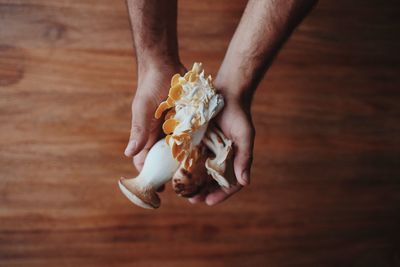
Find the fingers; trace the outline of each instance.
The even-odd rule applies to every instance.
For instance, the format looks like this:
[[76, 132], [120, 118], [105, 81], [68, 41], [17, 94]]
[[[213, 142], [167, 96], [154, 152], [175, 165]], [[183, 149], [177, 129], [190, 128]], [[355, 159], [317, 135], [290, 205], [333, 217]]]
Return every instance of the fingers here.
[[141, 171], [144, 165], [144, 162], [149, 151], [148, 149], [144, 148], [139, 153], [134, 156], [133, 157], [133, 163], [138, 172], [142, 172]]
[[216, 191], [212, 192], [206, 196], [205, 201], [206, 204], [210, 206], [211, 206], [215, 205], [224, 201], [237, 192], [243, 188], [244, 187], [240, 184], [237, 184], [232, 186], [228, 189], [222, 188], [217, 189]]
[[134, 103], [132, 107], [132, 121], [131, 126], [130, 139], [124, 153], [126, 156], [131, 157], [135, 155], [144, 148], [147, 142], [149, 136], [150, 128], [152, 117], [154, 111], [150, 102], [142, 99], [135, 98]]
[[188, 201], [192, 204], [196, 204], [204, 201], [206, 197], [206, 194], [204, 193], [200, 193], [188, 199]]
[[190, 203], [195, 204], [202, 202], [204, 202], [208, 205], [211, 206], [215, 205], [224, 201], [243, 188], [243, 186], [239, 184], [233, 185], [229, 188], [222, 188], [217, 185], [216, 183], [210, 185], [197, 195], [193, 197], [188, 199]]
[[234, 169], [235, 175], [239, 183], [244, 186], [248, 185], [250, 182], [250, 170], [252, 162], [253, 156], [254, 135], [255, 135], [253, 127], [249, 126], [250, 127], [244, 127], [239, 131], [235, 132], [232, 137], [233, 139], [235, 152], [234, 161]]
[[188, 199], [189, 202], [193, 204], [198, 204], [196, 203], [204, 202], [208, 194], [215, 191], [219, 188], [218, 184], [213, 180], [210, 180], [198, 194]]
[[133, 157], [133, 162], [135, 166], [135, 167], [139, 172], [142, 170], [144, 163], [145, 160], [149, 151], [159, 138], [160, 133], [160, 129], [158, 127], [157, 129], [149, 134], [148, 140], [146, 144], [142, 150], [137, 154]]

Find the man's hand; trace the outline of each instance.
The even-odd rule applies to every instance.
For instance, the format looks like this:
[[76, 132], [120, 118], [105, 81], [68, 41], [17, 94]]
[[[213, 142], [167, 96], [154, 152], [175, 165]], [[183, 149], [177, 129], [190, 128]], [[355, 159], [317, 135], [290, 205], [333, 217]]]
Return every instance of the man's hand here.
[[250, 99], [241, 97], [238, 95], [225, 94], [222, 87], [221, 92], [225, 97], [225, 106], [221, 113], [217, 118], [217, 123], [226, 136], [228, 138], [233, 141], [234, 151], [234, 172], [238, 183], [227, 189], [219, 187], [215, 181], [212, 181], [205, 186], [201, 193], [189, 199], [190, 203], [196, 203], [205, 201], [207, 205], [213, 205], [223, 201], [242, 188], [250, 183], [250, 171], [252, 162], [255, 131], [252, 123], [250, 111]]
[[156, 120], [154, 117], [154, 113], [159, 104], [166, 98], [169, 90], [171, 77], [176, 73], [184, 73], [185, 69], [181, 64], [169, 65], [164, 65], [161, 63], [158, 65], [152, 66], [147, 70], [143, 70], [140, 77], [135, 97], [132, 104], [132, 120], [130, 138], [129, 142], [125, 150], [125, 155], [129, 157], [133, 156], [133, 161], [136, 168], [140, 171], [143, 167], [144, 161], [148, 152], [153, 145], [160, 137], [162, 120]]
[[139, 172], [143, 165], [147, 153], [154, 143], [159, 139], [159, 135], [161, 128], [161, 120], [154, 120], [154, 113], [159, 103], [165, 99], [169, 91], [171, 77], [176, 73], [184, 73], [185, 69], [180, 62], [178, 50], [176, 25], [177, 23], [177, 0], [127, 0], [127, 4], [131, 21], [132, 31], [135, 47], [138, 72], [138, 85], [132, 107], [132, 123], [130, 139], [125, 151], [125, 155], [130, 157], [134, 155], [134, 163]]
[[250, 179], [250, 169], [252, 161], [254, 137], [254, 128], [252, 123], [250, 109], [252, 96], [264, 74], [279, 49], [296, 26], [316, 2], [316, 0], [297, 0], [267, 1], [249, 0], [238, 27], [231, 41], [215, 82], [215, 86], [225, 96], [226, 106], [218, 118], [218, 122], [225, 135], [234, 142], [234, 168], [237, 184], [228, 189], [221, 188], [214, 182], [209, 183], [202, 192], [189, 200], [193, 203], [204, 201], [209, 205], [213, 205], [223, 201], [249, 183]]

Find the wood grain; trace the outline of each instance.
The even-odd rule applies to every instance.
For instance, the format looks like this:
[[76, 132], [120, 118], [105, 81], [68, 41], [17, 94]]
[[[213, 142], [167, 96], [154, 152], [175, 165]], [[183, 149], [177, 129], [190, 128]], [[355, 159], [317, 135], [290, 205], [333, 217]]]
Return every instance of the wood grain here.
[[[162, 197], [162, 208], [156, 211], [142, 210], [130, 204], [119, 191], [116, 182], [120, 175], [130, 176], [136, 173], [130, 161], [122, 155], [129, 134], [130, 104], [136, 85], [136, 69], [127, 13], [124, 1], [91, 0], [80, 1], [22, 0], [14, 1], [0, 0], [0, 266], [297, 266], [400, 266], [400, 56], [399, 50], [400, 6], [399, 1], [323, 0], [298, 29], [282, 50], [257, 91], [253, 107], [253, 114], [257, 132], [252, 185], [223, 204], [214, 207], [194, 206], [175, 196], [169, 187]], [[184, 63], [189, 65], [194, 61], [202, 61], [210, 72], [215, 74], [247, 1], [190, 1], [179, 3], [179, 31], [181, 52]]]

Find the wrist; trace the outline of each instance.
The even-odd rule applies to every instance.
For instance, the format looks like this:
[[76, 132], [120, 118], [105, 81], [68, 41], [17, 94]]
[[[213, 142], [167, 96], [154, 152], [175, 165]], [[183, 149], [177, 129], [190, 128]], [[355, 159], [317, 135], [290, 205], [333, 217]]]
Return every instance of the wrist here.
[[246, 83], [246, 80], [241, 77], [240, 74], [234, 74], [230, 73], [229, 75], [222, 74], [220, 70], [214, 82], [214, 85], [218, 92], [220, 92], [224, 97], [226, 102], [234, 103], [238, 104], [244, 108], [249, 109], [252, 101], [252, 97], [254, 93], [254, 90], [252, 86]]
[[[138, 71], [137, 82], [138, 80], [136, 95], [139, 96], [145, 96], [145, 97], [157, 95], [158, 96], [165, 97], [168, 91], [170, 84], [171, 79], [174, 74], [179, 73], [182, 75], [187, 71], [180, 61], [170, 61], [154, 60], [149, 60], [144, 63], [138, 63]], [[162, 99], [158, 99], [160, 103]]]
[[154, 70], [164, 69], [169, 70], [175, 69], [179, 70], [183, 66], [180, 60], [178, 55], [172, 55], [174, 54], [166, 55], [165, 54], [161, 55], [156, 53], [145, 53], [147, 54], [138, 55], [137, 58], [137, 68], [139, 76], [145, 74]]

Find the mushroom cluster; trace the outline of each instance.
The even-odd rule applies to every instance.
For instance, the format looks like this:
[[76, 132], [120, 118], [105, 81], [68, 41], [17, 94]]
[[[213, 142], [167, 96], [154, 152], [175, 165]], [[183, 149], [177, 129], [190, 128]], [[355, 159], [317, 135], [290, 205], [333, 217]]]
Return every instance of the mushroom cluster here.
[[172, 185], [175, 192], [181, 197], [191, 197], [198, 193], [204, 186], [209, 179], [213, 179], [222, 187], [229, 188], [233, 177], [232, 164], [232, 142], [210, 121], [223, 109], [224, 103], [222, 95], [217, 94], [210, 75], [206, 77], [201, 63], [194, 63], [193, 68], [182, 77], [176, 73], [171, 80], [171, 86], [167, 99], [161, 103], [155, 112], [155, 118], [160, 119], [165, 112], [163, 127], [166, 137], [158, 141], [150, 150], [145, 160], [143, 168], [137, 177], [128, 179], [122, 177], [119, 181], [119, 187], [126, 197], [135, 204], [144, 208], [154, 209], [159, 207], [161, 202], [156, 190], [172, 179]]

